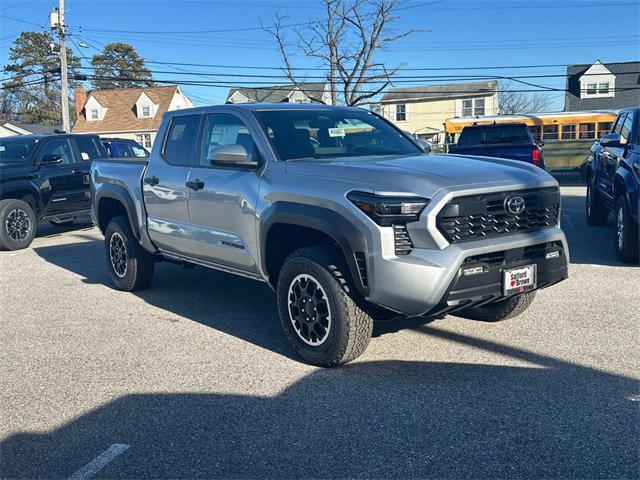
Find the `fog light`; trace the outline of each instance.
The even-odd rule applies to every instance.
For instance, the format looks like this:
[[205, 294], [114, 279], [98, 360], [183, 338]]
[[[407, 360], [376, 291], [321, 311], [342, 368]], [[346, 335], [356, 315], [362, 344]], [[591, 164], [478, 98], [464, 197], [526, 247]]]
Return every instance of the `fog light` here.
[[463, 272], [462, 272], [464, 276], [469, 276], [484, 273], [485, 271], [485, 267], [481, 266], [477, 267], [475, 267], [464, 269], [463, 268]]
[[560, 251], [555, 251], [547, 253], [545, 258], [547, 259], [558, 258], [560, 255]]

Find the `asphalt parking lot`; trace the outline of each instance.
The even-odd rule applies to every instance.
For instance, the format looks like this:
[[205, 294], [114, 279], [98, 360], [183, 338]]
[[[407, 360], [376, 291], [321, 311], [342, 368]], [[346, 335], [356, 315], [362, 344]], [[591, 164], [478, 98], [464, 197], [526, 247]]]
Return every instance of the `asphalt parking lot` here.
[[171, 264], [159, 264], [151, 288], [133, 295], [111, 289], [104, 264], [102, 236], [88, 224], [62, 231], [44, 224], [30, 250], [0, 253], [1, 376], [0, 471], [1, 478], [69, 478], [86, 478], [102, 465], [95, 478], [570, 478], [639, 478], [639, 354], [640, 268], [622, 265], [614, 258], [612, 228], [587, 227], [583, 214], [584, 187], [563, 187], [563, 225], [571, 246], [570, 280], [540, 293], [533, 306], [523, 316], [494, 325], [455, 318], [406, 320], [377, 324], [370, 347], [360, 359], [340, 369], [324, 370], [304, 364], [292, 353], [279, 326], [273, 293], [263, 284], [200, 268], [187, 271]]

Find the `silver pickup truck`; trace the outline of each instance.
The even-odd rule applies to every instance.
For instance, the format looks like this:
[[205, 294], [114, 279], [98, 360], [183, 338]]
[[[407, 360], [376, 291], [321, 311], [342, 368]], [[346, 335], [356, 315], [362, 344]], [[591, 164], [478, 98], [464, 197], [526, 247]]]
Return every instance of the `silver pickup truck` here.
[[522, 162], [500, 159], [426, 154], [420, 143], [378, 116], [362, 109], [304, 104], [240, 104], [175, 111], [165, 114], [149, 159], [94, 161], [91, 174], [92, 216], [105, 237], [107, 267], [117, 289], [131, 291], [149, 286], [156, 261], [168, 261], [214, 268], [268, 283], [277, 293], [278, 310], [284, 331], [293, 348], [308, 362], [332, 367], [358, 357], [368, 345], [375, 319], [450, 313], [482, 321], [499, 321], [522, 313], [531, 303], [537, 289], [547, 287], [568, 277], [568, 248], [560, 226], [560, 196], [557, 182], [540, 168]]

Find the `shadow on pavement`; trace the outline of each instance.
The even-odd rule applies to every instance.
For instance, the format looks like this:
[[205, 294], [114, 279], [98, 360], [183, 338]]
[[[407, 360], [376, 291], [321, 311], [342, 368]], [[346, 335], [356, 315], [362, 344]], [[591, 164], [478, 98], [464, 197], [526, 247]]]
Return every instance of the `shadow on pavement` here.
[[332, 370], [318, 370], [273, 397], [227, 394], [174, 393], [126, 395], [104, 405], [49, 433], [18, 433], [2, 441], [2, 478], [67, 477], [115, 443], [131, 445], [129, 449], [105, 468], [97, 477], [118, 478], [479, 478], [637, 478], [638, 413], [631, 397], [637, 393], [638, 382], [518, 349], [429, 327], [418, 327], [419, 332], [535, 363], [531, 367], [398, 361], [361, 362]]

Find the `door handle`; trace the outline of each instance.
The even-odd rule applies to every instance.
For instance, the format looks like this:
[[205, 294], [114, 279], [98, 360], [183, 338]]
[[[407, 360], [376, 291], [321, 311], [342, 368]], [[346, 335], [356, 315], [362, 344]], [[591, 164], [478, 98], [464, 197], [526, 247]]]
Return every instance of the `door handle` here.
[[186, 187], [195, 191], [202, 190], [204, 187], [204, 182], [198, 179], [194, 179], [196, 180], [186, 182]]
[[152, 176], [144, 178], [143, 182], [153, 187], [159, 184], [159, 179], [157, 176], [153, 175]]

